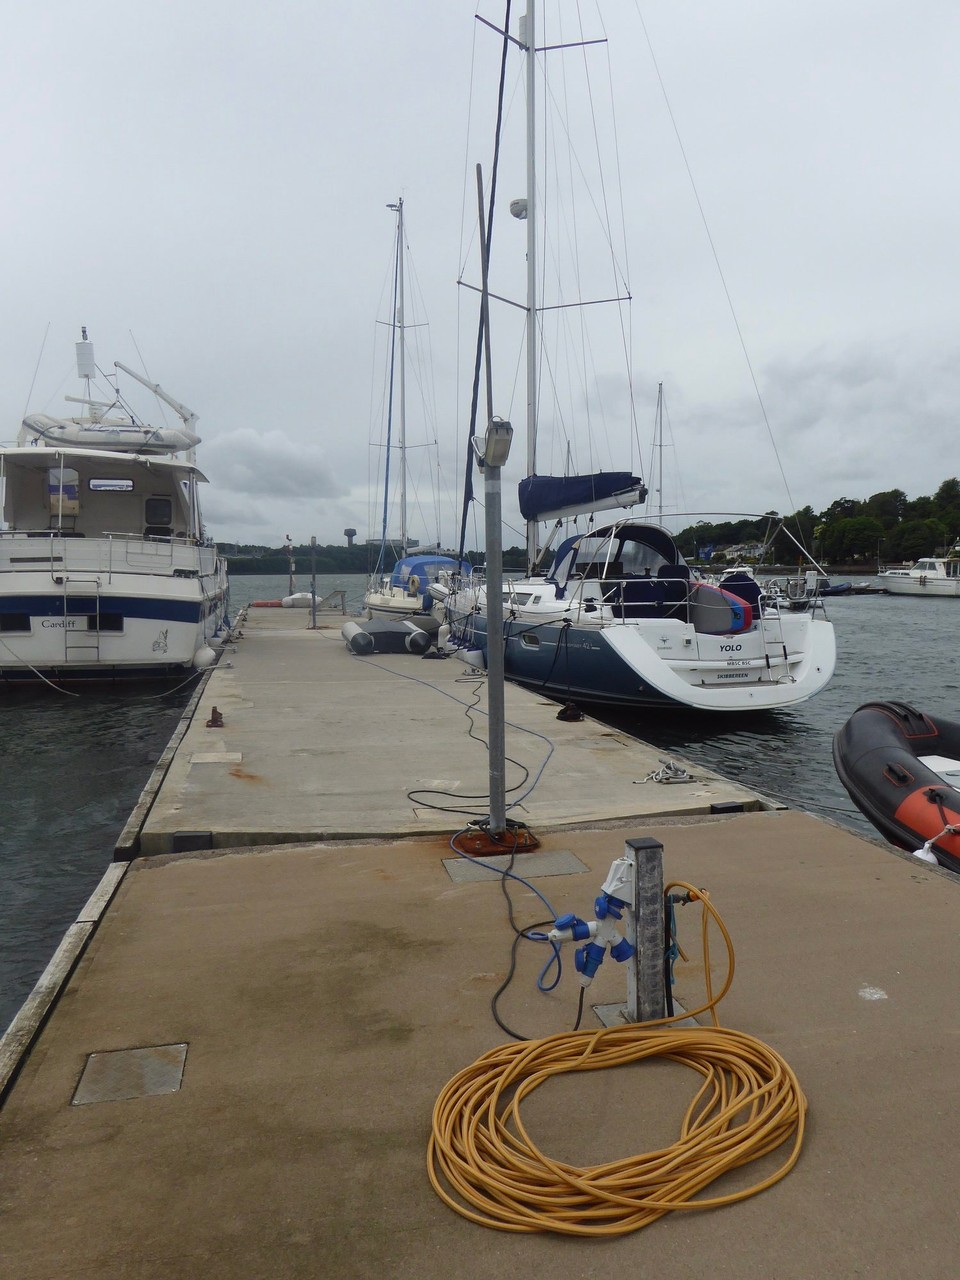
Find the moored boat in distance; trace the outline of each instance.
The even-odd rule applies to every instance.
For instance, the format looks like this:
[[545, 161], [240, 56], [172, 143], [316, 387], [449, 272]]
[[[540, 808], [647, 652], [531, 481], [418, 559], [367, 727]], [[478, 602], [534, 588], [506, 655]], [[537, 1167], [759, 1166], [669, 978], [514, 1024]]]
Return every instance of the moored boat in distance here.
[[436, 554], [408, 555], [398, 560], [392, 572], [377, 583], [369, 586], [364, 598], [364, 607], [371, 617], [401, 618], [416, 613], [429, 613], [434, 605], [434, 591], [439, 596], [445, 594], [444, 580], [459, 575], [469, 575], [471, 571], [469, 563], [448, 555]]
[[890, 569], [879, 575], [877, 580], [888, 594], [920, 596], [960, 597], [960, 547], [954, 547], [948, 555], [940, 557], [934, 556], [919, 560], [910, 569]]
[[[406, 248], [404, 225], [404, 200], [386, 206], [396, 213], [391, 333], [386, 431], [384, 445], [383, 512], [378, 560], [364, 596], [364, 612], [372, 619], [403, 619], [412, 614], [429, 614], [435, 603], [429, 589], [442, 578], [470, 572], [470, 564], [440, 553], [438, 542], [436, 554], [413, 549], [419, 545], [409, 537], [407, 522], [408, 488], [406, 402], [406, 341], [404, 267]], [[395, 547], [388, 534], [391, 504], [395, 497], [399, 516], [399, 539]], [[398, 476], [391, 478], [391, 461], [396, 453]], [[393, 570], [386, 568], [392, 555], [398, 556]], [[396, 400], [396, 438], [394, 443], [394, 407]]]
[[[198, 487], [207, 480], [195, 464], [196, 414], [140, 375], [118, 363], [117, 367], [177, 412], [181, 426], [155, 428], [138, 420], [96, 365], [85, 327], [76, 346], [78, 373], [86, 394], [66, 399], [84, 406], [83, 416], [58, 419], [32, 413], [25, 417], [15, 445], [0, 446], [3, 522], [0, 531], [0, 680], [57, 682], [180, 677], [215, 661], [215, 644], [226, 626], [228, 567], [202, 525]], [[94, 398], [90, 392], [97, 376], [104, 377], [110, 398]]]

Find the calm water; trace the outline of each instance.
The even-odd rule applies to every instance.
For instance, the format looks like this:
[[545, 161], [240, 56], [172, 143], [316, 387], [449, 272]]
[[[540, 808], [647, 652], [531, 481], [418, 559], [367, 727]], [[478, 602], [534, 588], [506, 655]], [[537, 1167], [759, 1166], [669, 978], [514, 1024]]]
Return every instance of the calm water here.
[[[0, 828], [0, 1031], [14, 1016], [110, 862], [114, 845], [182, 714], [195, 683], [167, 691], [147, 684], [117, 691], [81, 688], [77, 697], [45, 687], [0, 694], [0, 766], [3, 782]], [[231, 615], [251, 599], [283, 597], [289, 588], [285, 577], [235, 577], [231, 585]], [[363, 577], [317, 577], [318, 594], [342, 587], [348, 590], [348, 607], [360, 607], [363, 591]], [[296, 589], [310, 590], [309, 575], [297, 574]]]
[[[116, 692], [81, 691], [75, 698], [48, 689], [0, 695], [0, 757], [4, 783], [0, 854], [0, 1028], [17, 1012], [69, 925], [99, 881], [119, 835], [190, 696], [191, 686], [170, 692], [147, 686]], [[960, 684], [943, 656], [960, 614], [959, 601], [862, 596], [828, 600], [828, 614], [837, 628], [838, 666], [833, 683], [810, 704], [750, 721], [643, 713], [611, 718], [618, 727], [764, 793], [871, 833], [836, 780], [831, 757], [832, 735], [860, 703], [875, 698], [899, 698], [960, 720]], [[287, 577], [235, 577], [231, 585], [232, 613], [253, 599], [281, 598], [288, 590]], [[318, 595], [343, 588], [351, 611], [360, 607], [365, 581], [360, 575], [317, 576]], [[310, 590], [309, 574], [297, 574], [296, 590]]]

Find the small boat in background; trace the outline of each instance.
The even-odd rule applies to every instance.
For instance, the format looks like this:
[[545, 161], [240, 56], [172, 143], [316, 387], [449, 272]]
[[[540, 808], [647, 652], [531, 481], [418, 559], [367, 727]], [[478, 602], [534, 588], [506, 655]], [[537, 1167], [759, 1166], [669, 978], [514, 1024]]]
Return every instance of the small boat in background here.
[[[430, 613], [436, 601], [429, 589], [443, 577], [447, 579], [472, 572], [469, 563], [441, 553], [439, 540], [436, 544], [436, 554], [421, 550], [417, 541], [409, 537], [407, 524], [408, 478], [405, 373], [407, 330], [405, 319], [404, 264], [406, 253], [403, 198], [387, 206], [396, 213], [396, 229], [389, 369], [386, 430], [384, 446], [383, 515], [378, 561], [364, 596], [364, 611], [369, 618], [402, 620], [411, 615]], [[398, 508], [399, 538], [395, 543], [388, 535], [390, 507], [394, 497]], [[397, 413], [397, 440], [393, 440], [393, 414], [395, 397]], [[399, 475], [391, 478], [391, 460], [395, 452]], [[388, 567], [393, 556], [398, 557], [392, 571]]]
[[469, 562], [441, 554], [405, 556], [397, 561], [392, 573], [385, 575], [380, 582], [369, 587], [364, 598], [365, 608], [370, 617], [403, 618], [412, 614], [428, 613], [432, 610], [435, 598], [430, 589], [442, 581], [458, 574], [468, 578], [472, 570]]
[[901, 701], [869, 702], [859, 707], [836, 734], [833, 745], [833, 758], [838, 777], [859, 809], [888, 841], [924, 860], [960, 873], [960, 723], [932, 717]]
[[888, 570], [878, 576], [878, 581], [889, 594], [925, 596], [960, 597], [960, 546], [956, 546], [948, 556], [920, 559], [909, 569]]

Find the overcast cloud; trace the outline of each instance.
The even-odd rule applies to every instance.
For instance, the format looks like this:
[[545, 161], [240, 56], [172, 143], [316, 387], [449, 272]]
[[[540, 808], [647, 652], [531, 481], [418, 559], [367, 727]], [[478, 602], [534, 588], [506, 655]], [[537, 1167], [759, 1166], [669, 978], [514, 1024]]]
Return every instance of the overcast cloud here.
[[[60, 412], [81, 324], [87, 325], [102, 368], [117, 360], [141, 368], [198, 413], [208, 529], [220, 540], [261, 543], [342, 541], [343, 528], [378, 531], [377, 455], [369, 446], [384, 404], [383, 329], [394, 222], [386, 205], [404, 196], [419, 323], [429, 321], [429, 360], [410, 375], [411, 435], [440, 442], [440, 539], [452, 542], [476, 319], [476, 299], [455, 281], [478, 278], [468, 259], [474, 216], [473, 164], [488, 166], [499, 42], [473, 15], [501, 22], [503, 3], [423, 0], [419, 4], [145, 0], [36, 1], [5, 13], [0, 148], [6, 322], [0, 357], [1, 437], [12, 441], [24, 410]], [[604, 12], [565, 2], [565, 38], [607, 36], [615, 99], [632, 316], [633, 371], [640, 446], [648, 457], [657, 383], [663, 382], [670, 430], [665, 505], [707, 511], [785, 510], [897, 487], [916, 497], [958, 472], [957, 231], [960, 8], [947, 2], [732, 0], [618, 0]], [[633, 462], [626, 396], [615, 391], [616, 342], [594, 349], [595, 372], [565, 399], [562, 430], [543, 446], [541, 469], [563, 469], [568, 434], [580, 459], [608, 467]], [[507, 155], [497, 214], [494, 273], [511, 297], [522, 297], [522, 231], [505, 207], [523, 189]], [[495, 412], [521, 425], [523, 400], [515, 319], [496, 311]], [[643, 33], [643, 15], [750, 361], [746, 361]], [[423, 460], [410, 531], [426, 542], [437, 538]], [[790, 489], [788, 493], [752, 386], [752, 367]], [[509, 489], [524, 471], [519, 443], [506, 470]]]

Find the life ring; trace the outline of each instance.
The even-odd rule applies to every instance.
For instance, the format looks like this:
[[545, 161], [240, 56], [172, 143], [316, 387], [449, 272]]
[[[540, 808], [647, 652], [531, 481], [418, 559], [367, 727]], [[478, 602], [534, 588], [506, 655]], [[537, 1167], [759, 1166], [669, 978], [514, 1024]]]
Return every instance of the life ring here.
[[408, 580], [407, 589], [409, 594], [413, 596], [419, 594], [421, 585], [419, 577], [415, 574], [411, 574]]

